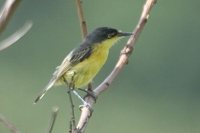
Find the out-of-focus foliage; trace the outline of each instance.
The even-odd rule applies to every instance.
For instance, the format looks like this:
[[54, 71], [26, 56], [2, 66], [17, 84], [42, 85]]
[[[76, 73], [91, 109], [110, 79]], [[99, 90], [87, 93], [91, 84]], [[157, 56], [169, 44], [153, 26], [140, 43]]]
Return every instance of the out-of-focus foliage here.
[[[109, 91], [100, 96], [94, 109], [94, 113], [87, 130], [90, 133], [94, 132], [99, 133], [133, 132], [138, 133], [199, 133], [200, 131], [200, 61], [200, 47], [199, 38], [200, 32], [199, 1], [158, 0], [157, 4], [153, 10], [146, 26], [137, 43], [136, 48], [133, 54], [130, 58], [129, 63], [124, 70], [111, 86]], [[47, 127], [52, 106], [57, 105], [61, 108], [55, 125], [54, 132], [63, 133], [68, 130], [69, 123], [70, 110], [68, 98], [65, 87], [60, 87], [53, 89], [46, 95], [42, 101], [33, 106], [33, 100], [49, 80], [54, 69], [71, 49], [78, 45], [81, 40], [81, 36], [75, 4], [75, 1], [63, 0], [24, 0], [20, 4], [6, 31], [2, 35], [0, 39], [2, 40], [8, 35], [15, 31], [27, 20], [32, 20], [34, 24], [30, 32], [16, 44], [0, 53], [0, 112], [15, 124], [23, 133], [43, 133]], [[94, 1], [84, 0], [84, 11], [88, 26], [89, 31], [100, 26], [108, 26], [115, 27], [124, 31], [131, 31], [135, 26], [138, 20], [144, 1], [138, 0], [108, 0]], [[95, 79], [93, 84], [98, 85], [108, 74], [112, 69], [119, 55], [119, 52], [126, 40], [125, 38], [112, 48], [108, 61], [100, 73]], [[0, 123], [0, 133], [9, 133], [9, 131]], [[75, 99], [78, 115], [78, 109], [79, 101]], [[1, 6], [5, 0], [0, 0]]]

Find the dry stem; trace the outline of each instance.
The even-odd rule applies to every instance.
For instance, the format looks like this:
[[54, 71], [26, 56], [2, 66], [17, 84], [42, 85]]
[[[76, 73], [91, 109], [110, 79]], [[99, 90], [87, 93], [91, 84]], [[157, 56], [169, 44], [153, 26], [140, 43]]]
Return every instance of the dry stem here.
[[71, 93], [71, 90], [68, 90], [68, 94], [71, 107], [71, 113], [70, 126], [69, 133], [73, 133], [71, 132], [75, 129], [76, 123], [75, 122], [75, 118], [74, 105]]
[[81, 31], [82, 35], [83, 40], [86, 36], [87, 34], [87, 26], [86, 22], [84, 18], [82, 6], [82, 1], [80, 0], [76, 0], [77, 12], [78, 12], [79, 20], [81, 29], [82, 33]]
[[[145, 25], [147, 21], [151, 10], [156, 1], [157, 0], [146, 0], [146, 3], [144, 4], [141, 16], [137, 25], [133, 32], [133, 34], [129, 39], [124, 48], [122, 49], [121, 54], [118, 61], [115, 66], [112, 72], [108, 76], [98, 87], [94, 89], [94, 95], [95, 93], [97, 97], [98, 96], [103, 92], [108, 89], [109, 86], [112, 82], [118, 75], [122, 70], [125, 65], [128, 61], [128, 59], [132, 52], [135, 46], [137, 40]], [[78, 123], [76, 128], [79, 130], [76, 130], [72, 133], [82, 133], [84, 132], [90, 117], [92, 112], [91, 112], [89, 108], [85, 107], [83, 107], [81, 111], [81, 115]], [[93, 98], [91, 96], [87, 96], [85, 99], [85, 101], [91, 105], [91, 108], [95, 102]]]

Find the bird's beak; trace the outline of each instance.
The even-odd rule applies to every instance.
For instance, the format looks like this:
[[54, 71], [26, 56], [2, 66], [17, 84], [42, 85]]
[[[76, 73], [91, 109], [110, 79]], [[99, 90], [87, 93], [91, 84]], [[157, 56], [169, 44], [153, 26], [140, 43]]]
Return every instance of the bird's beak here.
[[133, 33], [127, 32], [118, 32], [117, 36], [120, 37], [126, 36], [130, 36], [134, 34]]

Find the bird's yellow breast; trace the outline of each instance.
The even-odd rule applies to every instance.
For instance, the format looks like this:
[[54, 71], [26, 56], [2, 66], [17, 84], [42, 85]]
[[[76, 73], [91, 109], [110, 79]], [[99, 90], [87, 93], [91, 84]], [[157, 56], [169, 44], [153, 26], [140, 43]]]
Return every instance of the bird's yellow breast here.
[[[80, 88], [87, 85], [87, 84], [91, 82], [96, 75], [105, 63], [107, 59], [110, 47], [113, 45], [116, 40], [111, 39], [107, 41], [105, 41], [100, 44], [95, 44], [95, 45], [90, 56], [86, 59], [76, 65], [65, 74], [65, 79], [70, 83], [73, 77], [73, 83], [75, 88]], [[71, 76], [73, 75], [74, 77]]]

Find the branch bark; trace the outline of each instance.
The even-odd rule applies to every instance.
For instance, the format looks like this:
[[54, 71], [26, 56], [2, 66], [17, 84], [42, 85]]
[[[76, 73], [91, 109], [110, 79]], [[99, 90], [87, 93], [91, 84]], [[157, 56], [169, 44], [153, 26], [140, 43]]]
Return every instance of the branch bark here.
[[80, 25], [81, 29], [82, 37], [83, 40], [86, 36], [87, 34], [87, 26], [86, 21], [84, 17], [82, 5], [82, 1], [80, 0], [76, 0], [77, 11], [78, 13]]
[[[156, 2], [156, 0], [146, 0], [145, 4], [144, 4], [142, 12], [140, 18], [136, 27], [133, 31], [133, 35], [131, 36], [124, 47], [121, 51], [121, 54], [118, 61], [115, 66], [111, 73], [108, 76], [100, 85], [93, 90], [95, 95], [98, 96], [102, 93], [107, 90], [109, 86], [122, 70], [127, 63], [128, 61], [128, 59], [134, 49], [136, 42], [144, 27], [147, 22], [148, 18], [149, 18], [149, 14], [152, 8]], [[77, 125], [76, 128], [77, 129], [72, 132], [74, 133], [82, 133], [84, 132], [92, 113], [91, 109], [88, 107], [83, 107], [81, 110], [81, 114]], [[95, 100], [91, 96], [87, 96], [85, 99], [85, 101], [91, 105], [91, 107], [95, 104]]]
[[69, 128], [70, 126], [69, 133], [73, 133], [72, 132], [76, 127], [75, 116], [74, 105], [71, 93], [71, 90], [68, 90], [68, 94], [71, 107], [71, 115], [70, 124]]

